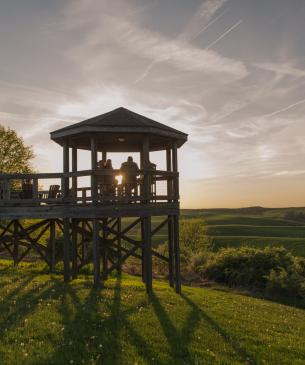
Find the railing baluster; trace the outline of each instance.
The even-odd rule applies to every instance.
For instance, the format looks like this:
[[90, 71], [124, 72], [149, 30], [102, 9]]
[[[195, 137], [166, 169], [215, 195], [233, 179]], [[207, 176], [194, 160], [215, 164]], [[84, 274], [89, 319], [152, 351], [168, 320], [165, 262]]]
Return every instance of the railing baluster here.
[[35, 178], [33, 180], [33, 199], [37, 199], [37, 200], [39, 199], [38, 192], [38, 180], [39, 179]]

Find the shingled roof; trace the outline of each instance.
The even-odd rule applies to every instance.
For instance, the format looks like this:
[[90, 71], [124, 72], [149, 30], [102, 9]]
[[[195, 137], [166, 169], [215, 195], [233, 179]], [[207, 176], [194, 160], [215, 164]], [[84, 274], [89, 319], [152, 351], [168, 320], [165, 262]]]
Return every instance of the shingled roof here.
[[[57, 130], [51, 133], [51, 139], [62, 145], [62, 141], [68, 138], [76, 139], [89, 134], [96, 133], [100, 135], [107, 133], [108, 134], [127, 134], [131, 138], [133, 134], [137, 134], [139, 139], [144, 134], [150, 134], [155, 136], [153, 145], [155, 145], [154, 149], [160, 149], [161, 146], [157, 146], [156, 137], [160, 137], [160, 143], [163, 143], [164, 139], [176, 140], [180, 147], [187, 139], [187, 134], [134, 112], [122, 107], [120, 107], [104, 114], [91, 118]], [[136, 136], [133, 136], [130, 140], [134, 141]]]

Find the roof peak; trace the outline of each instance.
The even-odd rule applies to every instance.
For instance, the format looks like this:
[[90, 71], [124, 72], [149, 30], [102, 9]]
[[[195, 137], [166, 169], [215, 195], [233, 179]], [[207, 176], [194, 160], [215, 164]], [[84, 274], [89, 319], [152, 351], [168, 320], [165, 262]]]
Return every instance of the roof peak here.
[[[57, 132], [61, 132], [75, 129], [83, 126], [115, 128], [120, 127], [128, 127], [133, 128], [140, 127], [149, 129], [150, 128], [158, 129], [171, 132], [176, 133], [180, 135], [187, 136], [188, 135], [184, 133], [166, 125], [144, 116], [122, 106], [121, 106], [107, 112], [84, 120], [67, 126], [57, 130], [50, 133], [55, 135]], [[111, 118], [119, 112], [124, 112], [124, 116]]]

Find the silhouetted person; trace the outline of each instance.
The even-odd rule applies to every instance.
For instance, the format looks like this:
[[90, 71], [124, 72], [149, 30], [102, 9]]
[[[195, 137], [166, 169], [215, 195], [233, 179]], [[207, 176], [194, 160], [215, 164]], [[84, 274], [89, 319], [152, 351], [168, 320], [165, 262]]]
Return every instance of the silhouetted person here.
[[[102, 189], [103, 184], [104, 186], [105, 180], [105, 176], [103, 175], [99, 175], [97, 178], [99, 188]], [[105, 169], [106, 161], [104, 160], [99, 160], [97, 166], [98, 166], [98, 170], [101, 171]]]
[[[105, 184], [108, 185], [115, 185], [116, 182], [114, 174], [110, 174], [112, 175], [105, 175]], [[109, 171], [113, 171], [113, 168], [111, 159], [108, 159], [105, 164], [104, 169]]]
[[[98, 181], [101, 191], [104, 196], [114, 195], [115, 191], [116, 182], [114, 174], [109, 174], [111, 175], [103, 175], [99, 176]], [[111, 159], [108, 159], [106, 162], [102, 160], [99, 161], [98, 166], [99, 169], [105, 171], [113, 171], [113, 168]]]
[[139, 170], [138, 164], [134, 162], [132, 156], [129, 156], [126, 162], [122, 163], [120, 170], [122, 174], [122, 185], [124, 186], [125, 192], [127, 196], [131, 196], [132, 192], [137, 190], [137, 177]]
[[[148, 179], [149, 179], [148, 183], [150, 187], [150, 192], [152, 195], [156, 195], [156, 178], [155, 174], [150, 174], [152, 175], [148, 175]], [[150, 170], [156, 170], [156, 164], [153, 163], [149, 161], [148, 162], [147, 168]]]

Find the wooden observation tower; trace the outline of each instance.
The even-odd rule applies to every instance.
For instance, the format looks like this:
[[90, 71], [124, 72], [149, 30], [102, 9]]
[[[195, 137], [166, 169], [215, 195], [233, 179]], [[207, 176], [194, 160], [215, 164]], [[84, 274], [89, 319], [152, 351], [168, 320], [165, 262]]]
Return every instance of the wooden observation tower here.
[[[55, 131], [51, 133], [51, 139], [63, 147], [63, 173], [7, 174], [0, 174], [0, 254], [12, 257], [15, 265], [25, 259], [44, 259], [52, 272], [57, 263], [63, 261], [65, 282], [75, 277], [83, 266], [93, 262], [94, 270], [94, 285], [98, 286], [114, 270], [120, 271], [125, 261], [132, 256], [140, 260], [142, 265], [142, 277], [148, 293], [152, 292], [152, 257], [162, 260], [168, 265], [168, 276], [170, 285], [179, 293], [181, 289], [179, 249], [179, 180], [177, 151], [187, 140], [187, 135], [165, 125], [123, 108], [119, 108], [107, 113]], [[122, 175], [121, 170], [98, 169], [98, 154], [105, 160], [113, 152], [120, 153], [127, 152], [140, 154], [140, 165], [138, 171], [129, 173], [136, 175], [137, 183], [132, 189], [126, 189], [122, 183], [105, 190], [103, 182], [105, 177]], [[161, 254], [154, 249], [152, 244], [154, 236], [161, 230], [166, 232], [168, 247], [168, 254]], [[152, 167], [149, 153], [154, 151], [163, 151], [167, 169], [162, 170]], [[78, 165], [79, 150], [90, 151], [90, 170], [79, 170]], [[152, 217], [160, 217], [156, 226], [152, 228]]]

